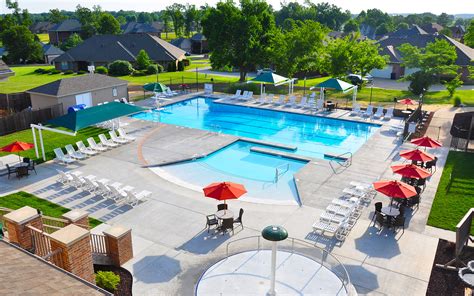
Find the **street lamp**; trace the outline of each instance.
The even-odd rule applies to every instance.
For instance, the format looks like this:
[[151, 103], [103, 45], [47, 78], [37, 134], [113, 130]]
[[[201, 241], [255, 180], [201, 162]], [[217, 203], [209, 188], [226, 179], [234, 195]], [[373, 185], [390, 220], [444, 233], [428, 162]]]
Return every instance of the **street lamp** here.
[[262, 235], [264, 239], [268, 240], [273, 242], [272, 247], [271, 271], [271, 282], [270, 289], [267, 293], [268, 296], [275, 296], [276, 294], [275, 288], [276, 274], [276, 262], [277, 242], [285, 240], [288, 236], [287, 230], [281, 226], [272, 225], [265, 227], [262, 231]]

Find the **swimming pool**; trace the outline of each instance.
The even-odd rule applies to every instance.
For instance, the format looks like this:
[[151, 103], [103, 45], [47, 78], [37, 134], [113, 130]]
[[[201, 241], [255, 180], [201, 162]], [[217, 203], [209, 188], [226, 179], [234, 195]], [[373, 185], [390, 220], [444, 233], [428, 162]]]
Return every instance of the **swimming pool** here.
[[277, 111], [218, 103], [212, 99], [203, 97], [199, 97], [164, 106], [161, 111], [146, 112], [137, 114], [132, 117], [139, 119], [154, 121], [233, 135], [240, 137], [244, 137], [292, 146], [296, 146], [295, 154], [322, 159], [326, 153], [337, 155], [349, 152], [354, 153], [375, 133], [380, 126], [375, 124], [365, 123]]
[[203, 158], [160, 167], [151, 169], [169, 180], [192, 189], [199, 191], [207, 185], [213, 182], [229, 181], [244, 184], [248, 192], [239, 199], [253, 202], [292, 205], [296, 205], [300, 203], [293, 175], [308, 162], [290, 158], [266, 154], [250, 150], [252, 147], [265, 148], [275, 148], [270, 146], [239, 140]]

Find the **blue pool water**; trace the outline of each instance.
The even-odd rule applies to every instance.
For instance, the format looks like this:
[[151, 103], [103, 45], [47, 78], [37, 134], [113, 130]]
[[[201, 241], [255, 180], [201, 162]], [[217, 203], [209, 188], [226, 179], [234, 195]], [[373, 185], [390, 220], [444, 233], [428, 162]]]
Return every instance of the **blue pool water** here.
[[[203, 158], [172, 165], [164, 166], [154, 170], [167, 173], [183, 182], [196, 186], [198, 190], [203, 187], [213, 182], [228, 181], [245, 184], [248, 193], [241, 198], [243, 200], [261, 202], [269, 202], [283, 204], [298, 204], [299, 200], [293, 177], [294, 174], [308, 162], [250, 151], [250, 147], [272, 148], [269, 146], [242, 141], [238, 141]], [[275, 177], [278, 170], [278, 178]]]
[[255, 108], [216, 103], [212, 99], [199, 97], [163, 107], [162, 111], [147, 112], [134, 115], [135, 118], [154, 121], [159, 121], [164, 123], [217, 132], [293, 146], [297, 146], [296, 154], [323, 159], [325, 153], [338, 154], [349, 152], [355, 153], [379, 127], [379, 125], [367, 123], [363, 123], [313, 116]]

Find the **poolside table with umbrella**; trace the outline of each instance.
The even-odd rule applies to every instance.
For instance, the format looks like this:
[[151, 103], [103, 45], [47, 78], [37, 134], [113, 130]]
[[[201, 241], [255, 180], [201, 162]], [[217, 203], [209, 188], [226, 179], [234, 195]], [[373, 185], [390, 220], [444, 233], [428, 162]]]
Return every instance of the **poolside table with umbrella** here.
[[425, 151], [426, 149], [427, 148], [437, 148], [442, 147], [442, 144], [439, 142], [427, 136], [425, 136], [423, 137], [410, 140], [412, 141], [410, 142], [418, 146], [425, 147]]
[[[243, 185], [231, 182], [215, 182], [217, 183], [212, 183], [207, 186], [203, 188], [204, 196], [212, 198], [220, 201], [224, 201], [224, 205], [226, 205], [226, 200], [233, 199], [237, 199], [247, 192], [247, 191]], [[219, 212], [215, 214], [220, 218], [230, 218], [226, 216], [234, 216], [231, 210], [227, 210], [227, 206], [224, 206], [222, 211], [217, 211]]]
[[310, 89], [319, 88], [320, 88], [320, 99], [324, 101], [324, 93], [325, 89], [331, 89], [343, 92], [344, 93], [348, 92], [352, 90], [353, 92], [353, 104], [357, 103], [356, 102], [357, 90], [357, 86], [351, 84], [341, 80], [334, 78], [330, 78], [310, 88]]
[[[400, 181], [395, 180], [391, 180], [387, 181], [383, 180], [379, 181], [373, 183], [374, 189], [379, 192], [391, 198], [390, 204], [392, 204], [394, 198], [403, 199], [407, 199], [415, 196], [418, 194], [415, 187]], [[392, 210], [392, 207], [389, 208]]]
[[0, 148], [1, 153], [2, 152], [6, 152], [13, 153], [17, 152], [19, 159], [20, 163], [22, 161], [21, 159], [20, 152], [32, 149], [34, 146], [33, 144], [24, 142], [16, 141], [14, 142], [9, 144], [5, 146]]
[[402, 176], [402, 181], [407, 182], [411, 185], [420, 183], [420, 179], [424, 184], [426, 178], [430, 177], [432, 175], [429, 171], [414, 164], [401, 164], [399, 165], [395, 165], [391, 166], [391, 168], [393, 172]]
[[400, 152], [400, 156], [406, 159], [410, 160], [414, 163], [422, 162], [423, 163], [435, 160], [435, 156], [427, 152], [417, 149], [413, 149], [411, 150], [405, 150]]

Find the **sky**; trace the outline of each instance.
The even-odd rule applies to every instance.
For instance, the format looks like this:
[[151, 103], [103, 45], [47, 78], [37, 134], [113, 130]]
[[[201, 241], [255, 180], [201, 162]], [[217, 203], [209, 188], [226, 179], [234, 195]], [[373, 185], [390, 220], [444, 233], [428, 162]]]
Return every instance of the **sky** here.
[[[449, 1], [443, 0], [363, 0], [356, 1], [342, 0], [327, 0], [323, 1], [311, 0], [314, 2], [328, 2], [349, 10], [355, 14], [359, 13], [363, 9], [377, 8], [385, 12], [392, 13], [414, 13], [431, 12], [437, 14], [444, 12], [451, 14], [474, 14], [474, 0], [453, 0]], [[46, 12], [53, 8], [57, 8], [72, 11], [79, 2], [82, 6], [91, 7], [96, 4], [100, 5], [104, 10], [116, 10], [154, 11], [158, 11], [173, 3], [179, 3], [184, 4], [189, 3], [199, 6], [207, 3], [213, 6], [219, 0], [137, 0], [135, 1], [127, 0], [29, 0], [18, 0], [21, 8], [26, 8], [31, 12]], [[278, 9], [282, 0], [267, 0], [271, 5]], [[7, 13], [4, 0], [0, 0], [0, 14]], [[298, 0], [302, 4], [305, 0]]]

